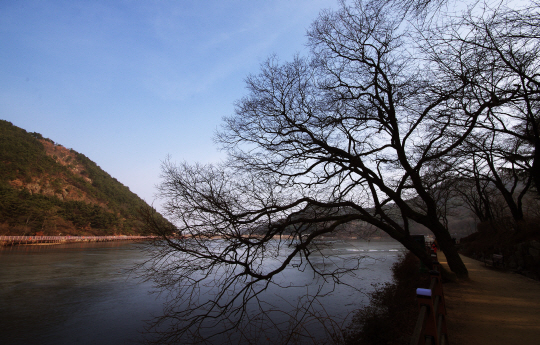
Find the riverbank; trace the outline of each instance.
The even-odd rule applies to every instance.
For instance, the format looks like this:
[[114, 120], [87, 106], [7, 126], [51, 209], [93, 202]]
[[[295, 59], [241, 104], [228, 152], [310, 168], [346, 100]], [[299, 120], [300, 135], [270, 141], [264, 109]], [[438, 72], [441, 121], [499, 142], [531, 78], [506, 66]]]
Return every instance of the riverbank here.
[[429, 283], [429, 276], [426, 272], [422, 273], [420, 269], [420, 261], [411, 253], [409, 252], [393, 265], [392, 270], [393, 281], [389, 283], [379, 284], [374, 292], [370, 294], [370, 301], [369, 305], [355, 313], [351, 322], [344, 333], [345, 345], [393, 345], [408, 344], [412, 336], [419, 311], [415, 290], [420, 287], [427, 287]]

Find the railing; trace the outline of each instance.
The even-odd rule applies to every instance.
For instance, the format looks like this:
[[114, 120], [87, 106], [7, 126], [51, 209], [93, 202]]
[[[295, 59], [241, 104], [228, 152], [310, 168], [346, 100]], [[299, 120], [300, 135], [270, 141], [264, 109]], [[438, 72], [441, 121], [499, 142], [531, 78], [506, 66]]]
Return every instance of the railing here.
[[417, 295], [418, 303], [420, 307], [420, 311], [410, 344], [413, 345], [443, 345], [448, 344], [448, 337], [446, 323], [446, 308], [440, 272], [441, 268], [439, 263], [436, 258], [436, 254], [432, 253], [433, 266], [433, 270], [430, 271], [431, 281], [429, 289], [417, 288]]
[[56, 243], [79, 242], [103, 242], [110, 241], [133, 240], [141, 240], [151, 238], [150, 236], [0, 236], [0, 245], [28, 244], [43, 243]]

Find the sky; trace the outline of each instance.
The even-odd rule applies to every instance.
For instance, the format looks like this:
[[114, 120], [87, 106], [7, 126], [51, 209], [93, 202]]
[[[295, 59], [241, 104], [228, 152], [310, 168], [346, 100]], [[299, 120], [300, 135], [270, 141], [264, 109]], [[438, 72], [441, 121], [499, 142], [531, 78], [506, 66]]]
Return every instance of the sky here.
[[0, 118], [31, 132], [37, 132], [59, 144], [82, 153], [150, 204], [155, 200], [156, 186], [160, 181], [160, 164], [170, 155], [172, 161], [211, 163], [223, 159], [224, 155], [213, 142], [213, 134], [219, 129], [223, 117], [234, 114], [234, 102], [247, 94], [244, 81], [249, 74], [257, 74], [261, 63], [274, 53], [283, 61], [291, 60], [294, 54], [306, 54], [306, 31], [322, 9], [339, 7], [334, 0], [232, 0], [78, 1], [31, 1], [1, 0], [0, 6]]

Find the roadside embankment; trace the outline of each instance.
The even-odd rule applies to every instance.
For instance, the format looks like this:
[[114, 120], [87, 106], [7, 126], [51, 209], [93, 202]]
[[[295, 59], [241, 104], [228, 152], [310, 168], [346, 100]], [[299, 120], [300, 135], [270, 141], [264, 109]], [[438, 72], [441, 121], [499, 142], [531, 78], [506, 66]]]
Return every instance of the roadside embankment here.
[[409, 251], [400, 261], [396, 262], [392, 268], [393, 276], [393, 282], [379, 285], [370, 295], [370, 304], [364, 308], [359, 310], [354, 314], [351, 322], [344, 332], [345, 345], [395, 345], [408, 344], [413, 333], [415, 324], [418, 317], [419, 309], [415, 291], [419, 287], [429, 287], [429, 276], [425, 273], [421, 273], [419, 260]]
[[[518, 274], [487, 267], [481, 262], [467, 257], [461, 256], [469, 272], [469, 280], [461, 280], [443, 285], [447, 309], [447, 324], [450, 343], [465, 345], [489, 345], [538, 344], [540, 337], [540, 282], [530, 279]], [[448, 269], [445, 254], [439, 253], [439, 262]]]

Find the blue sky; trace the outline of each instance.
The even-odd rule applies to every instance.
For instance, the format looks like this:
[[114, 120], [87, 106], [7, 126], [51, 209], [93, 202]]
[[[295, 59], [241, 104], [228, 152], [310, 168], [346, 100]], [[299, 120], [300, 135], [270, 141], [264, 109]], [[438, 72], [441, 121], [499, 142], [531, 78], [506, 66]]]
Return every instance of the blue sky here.
[[170, 154], [173, 161], [216, 162], [223, 157], [211, 140], [223, 117], [233, 114], [233, 103], [245, 94], [244, 79], [249, 74], [258, 72], [260, 63], [272, 54], [289, 61], [295, 53], [305, 52], [305, 31], [323, 8], [337, 8], [337, 2], [313, 0], [177, 1], [27, 1], [1, 0], [0, 8], [0, 117], [30, 132], [38, 132], [60, 144], [84, 154], [148, 202], [152, 202], [159, 178], [161, 162]]

